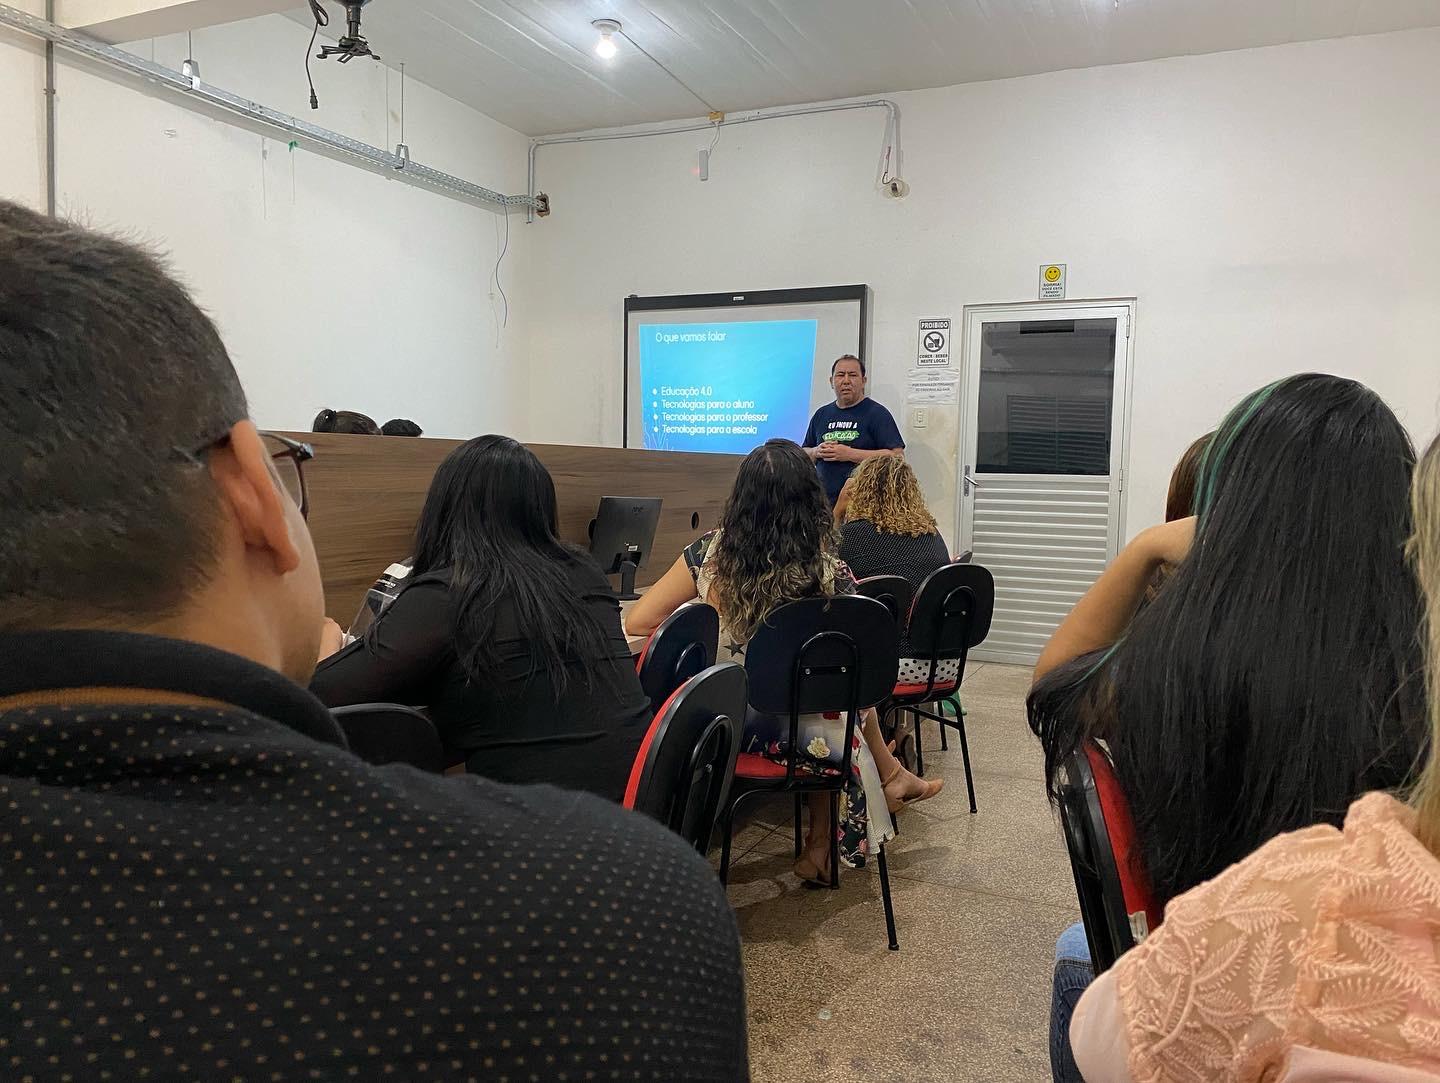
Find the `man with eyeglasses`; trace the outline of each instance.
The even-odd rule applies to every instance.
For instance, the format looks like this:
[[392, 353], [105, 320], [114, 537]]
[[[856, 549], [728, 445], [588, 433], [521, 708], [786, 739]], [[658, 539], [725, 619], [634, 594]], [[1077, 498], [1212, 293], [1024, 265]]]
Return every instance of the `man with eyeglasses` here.
[[315, 666], [322, 622], [322, 584], [306, 523], [305, 445], [258, 431], [216, 329], [150, 255], [117, 241], [0, 201], [0, 904], [0, 977], [9, 1019], [0, 1040], [0, 1075], [7, 1079], [201, 1078], [746, 1079], [744, 990], [734, 918], [709, 866], [655, 822], [585, 795], [370, 766], [351, 756], [330, 713], [302, 687]]

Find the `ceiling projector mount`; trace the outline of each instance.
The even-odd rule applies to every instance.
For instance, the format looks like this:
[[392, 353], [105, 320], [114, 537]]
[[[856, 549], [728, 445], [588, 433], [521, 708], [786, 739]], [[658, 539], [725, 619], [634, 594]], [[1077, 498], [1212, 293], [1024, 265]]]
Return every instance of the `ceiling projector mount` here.
[[[371, 0], [341, 0], [346, 12], [347, 28], [346, 33], [340, 37], [337, 45], [324, 45], [316, 57], [322, 61], [333, 56], [339, 57], [339, 63], [344, 64], [357, 57], [368, 57], [377, 61], [381, 59], [379, 55], [372, 52], [366, 39], [361, 32], [361, 14], [363, 7]], [[324, 26], [328, 21], [328, 15], [322, 23], [318, 17], [320, 11], [319, 0], [311, 0], [311, 6], [317, 15], [317, 22]]]
[[[315, 56], [321, 61], [338, 55], [340, 65], [358, 57], [367, 57], [379, 62], [380, 56], [372, 52], [367, 41], [361, 32], [361, 11], [370, 0], [341, 0], [346, 12], [347, 28], [346, 33], [340, 37], [337, 45], [325, 44]], [[329, 25], [330, 19], [329, 13], [321, 0], [307, 0], [314, 20], [314, 29], [305, 57], [306, 78], [310, 85], [310, 105], [312, 110], [319, 108], [319, 101], [310, 72], [310, 61], [320, 29]]]

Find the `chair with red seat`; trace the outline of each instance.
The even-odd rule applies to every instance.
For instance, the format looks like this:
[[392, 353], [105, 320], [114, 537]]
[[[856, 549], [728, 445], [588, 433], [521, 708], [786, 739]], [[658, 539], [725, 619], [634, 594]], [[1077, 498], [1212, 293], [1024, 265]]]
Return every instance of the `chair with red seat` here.
[[[922, 720], [928, 718], [940, 724], [942, 748], [948, 747], [945, 741], [945, 726], [956, 727], [960, 740], [971, 813], [977, 811], [963, 710], [957, 697], [969, 651], [987, 638], [994, 611], [994, 580], [991, 573], [981, 565], [955, 563], [938, 568], [920, 584], [910, 609], [906, 634], [912, 656], [929, 662], [926, 681], [896, 685], [881, 714], [889, 732], [889, 719], [902, 709], [911, 712], [915, 720], [916, 774], [924, 775]], [[941, 662], [955, 661], [958, 667], [954, 676], [938, 677]], [[955, 711], [953, 720], [943, 712], [947, 703]], [[937, 704], [940, 711], [924, 709]]]
[[637, 660], [636, 669], [643, 690], [656, 708], [687, 680], [715, 664], [718, 649], [719, 623], [715, 608], [700, 602], [692, 602], [681, 606], [661, 623], [648, 638]]
[[[844, 715], [844, 730], [841, 762], [835, 774], [812, 772], [791, 755], [783, 765], [757, 754], [742, 752], [737, 760], [734, 788], [721, 817], [723, 844], [720, 867], [722, 883], [727, 881], [735, 813], [746, 800], [764, 795], [793, 794], [796, 800], [796, 857], [800, 855], [799, 802], [807, 794], [828, 793], [831, 819], [838, 824], [838, 798], [851, 774], [853, 749], [860, 712], [883, 701], [893, 687], [898, 665], [898, 633], [881, 602], [858, 595], [802, 600], [783, 605], [770, 614], [751, 638], [746, 649], [749, 708], [754, 712], [786, 720], [789, 750], [801, 749], [801, 716], [820, 714]], [[899, 950], [883, 845], [876, 855], [890, 949]], [[839, 887], [838, 833], [831, 838], [831, 889]], [[872, 809], [870, 815], [889, 815], [884, 809]]]
[[1140, 856], [1133, 820], [1107, 754], [1092, 741], [1083, 748], [1070, 756], [1062, 767], [1058, 788], [1059, 804], [1071, 865], [1094, 970], [1097, 975], [1112, 966], [1118, 957], [1141, 941], [1161, 923], [1162, 910], [1150, 888]]
[[747, 706], [747, 681], [744, 669], [733, 662], [711, 667], [685, 681], [661, 706], [638, 751], [623, 800], [624, 806], [650, 815], [690, 842], [702, 855], [706, 853], [716, 820], [729, 792]]

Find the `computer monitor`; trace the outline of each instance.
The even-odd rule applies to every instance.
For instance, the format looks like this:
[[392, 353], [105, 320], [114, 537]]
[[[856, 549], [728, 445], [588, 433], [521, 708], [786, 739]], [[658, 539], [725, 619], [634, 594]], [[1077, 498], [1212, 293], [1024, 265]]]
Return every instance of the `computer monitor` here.
[[647, 565], [659, 518], [662, 500], [654, 497], [602, 496], [597, 514], [590, 526], [591, 544], [590, 551], [607, 575], [620, 574], [619, 596], [620, 600], [633, 600], [638, 597], [633, 587], [637, 570]]

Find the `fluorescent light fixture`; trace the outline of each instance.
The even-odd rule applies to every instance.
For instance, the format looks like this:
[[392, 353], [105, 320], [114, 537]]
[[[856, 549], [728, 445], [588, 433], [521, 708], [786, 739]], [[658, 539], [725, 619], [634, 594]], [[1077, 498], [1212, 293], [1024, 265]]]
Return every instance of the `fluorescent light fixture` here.
[[593, 21], [591, 25], [599, 32], [600, 36], [595, 46], [595, 53], [603, 59], [611, 59], [617, 54], [617, 47], [614, 41], [614, 36], [621, 28], [621, 24], [618, 20], [608, 19], [599, 19]]

